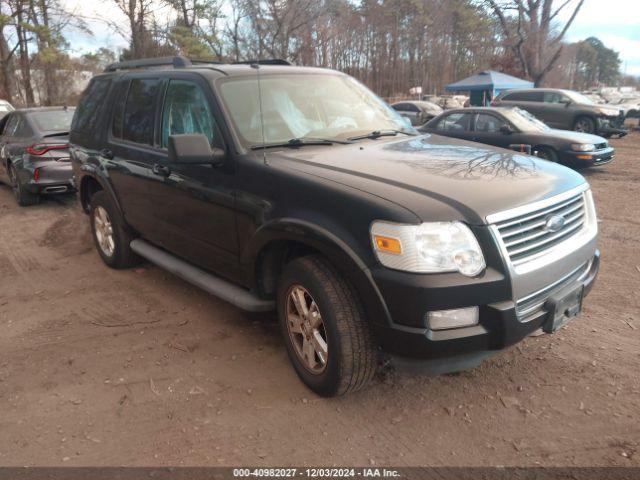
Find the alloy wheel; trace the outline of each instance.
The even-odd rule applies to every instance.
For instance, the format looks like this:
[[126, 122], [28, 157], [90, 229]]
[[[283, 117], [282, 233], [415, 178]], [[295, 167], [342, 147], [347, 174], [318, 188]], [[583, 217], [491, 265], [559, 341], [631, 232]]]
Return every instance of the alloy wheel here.
[[97, 206], [94, 211], [94, 228], [97, 241], [100, 248], [105, 255], [109, 257], [113, 256], [115, 249], [115, 242], [113, 232], [113, 227], [108, 212], [101, 206]]
[[286, 322], [290, 340], [299, 359], [304, 367], [313, 374], [317, 375], [323, 373], [327, 366], [328, 356], [328, 346], [326, 329], [318, 305], [308, 291], [300, 285], [294, 285], [289, 288], [286, 303]]

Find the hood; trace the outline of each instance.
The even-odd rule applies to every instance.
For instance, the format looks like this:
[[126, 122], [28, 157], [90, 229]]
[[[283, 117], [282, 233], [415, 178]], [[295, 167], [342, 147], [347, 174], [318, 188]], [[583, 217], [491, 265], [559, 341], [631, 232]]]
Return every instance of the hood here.
[[580, 105], [589, 108], [596, 108], [600, 110], [607, 116], [617, 116], [620, 114], [620, 110], [617, 106], [613, 106], [609, 104], [586, 104], [584, 105]]
[[[607, 140], [604, 138], [596, 135], [566, 130], [559, 130], [553, 129], [552, 132], [554, 136], [564, 139], [571, 142], [580, 143], [590, 143], [594, 144], [607, 143]], [[548, 133], [550, 132], [542, 132], [542, 134]]]
[[363, 141], [348, 145], [309, 147], [272, 152], [274, 163], [330, 180], [386, 199], [410, 210], [424, 221], [462, 220], [472, 224], [485, 224], [488, 215], [553, 196], [585, 183], [584, 178], [574, 171], [560, 165], [511, 151], [434, 135], [427, 134], [414, 137], [397, 137]]

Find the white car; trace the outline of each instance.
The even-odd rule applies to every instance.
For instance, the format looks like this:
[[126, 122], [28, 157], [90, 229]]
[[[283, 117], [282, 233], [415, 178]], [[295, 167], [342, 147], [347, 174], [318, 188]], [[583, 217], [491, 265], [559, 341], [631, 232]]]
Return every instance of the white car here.
[[7, 115], [9, 113], [15, 110], [15, 109], [8, 101], [4, 100], [0, 100], [0, 119]]

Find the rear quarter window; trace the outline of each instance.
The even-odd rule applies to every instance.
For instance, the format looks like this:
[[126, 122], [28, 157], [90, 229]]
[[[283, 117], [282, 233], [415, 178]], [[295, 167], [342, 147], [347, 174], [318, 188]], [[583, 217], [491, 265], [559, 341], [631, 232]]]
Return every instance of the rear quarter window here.
[[83, 94], [75, 113], [71, 126], [71, 130], [86, 132], [92, 131], [96, 125], [102, 111], [112, 80], [111, 78], [94, 78], [91, 82]]
[[159, 91], [160, 83], [160, 79], [132, 79], [130, 85], [124, 110], [122, 121], [122, 138], [125, 140], [142, 144], [152, 145], [153, 143], [156, 103]]

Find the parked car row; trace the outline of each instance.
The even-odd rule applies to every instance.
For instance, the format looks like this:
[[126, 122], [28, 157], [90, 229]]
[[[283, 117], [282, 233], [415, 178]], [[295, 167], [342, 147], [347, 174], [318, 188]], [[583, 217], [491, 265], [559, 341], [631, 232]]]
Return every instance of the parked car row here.
[[[577, 316], [598, 272], [597, 219], [589, 184], [577, 171], [523, 153], [464, 140], [475, 140], [510, 147], [519, 142], [531, 142], [539, 155], [551, 144], [559, 156], [613, 152], [597, 138], [575, 133], [558, 144], [544, 125], [516, 108], [444, 111], [427, 123], [425, 135], [361, 84], [345, 74], [329, 70], [291, 66], [281, 61], [235, 65], [213, 64], [176, 57], [116, 63], [91, 80], [74, 113], [69, 138], [72, 171], [63, 185], [77, 188], [81, 208], [87, 214], [97, 252], [109, 268], [132, 268], [143, 258], [247, 311], [277, 311], [284, 343], [295, 372], [308, 387], [322, 396], [340, 395], [363, 388], [372, 379], [381, 356], [438, 374], [473, 368], [484, 359], [538, 331], [553, 333]], [[16, 173], [2, 179], [37, 196], [58, 165], [66, 167], [69, 109], [13, 111], [2, 125], [3, 167]], [[17, 124], [31, 127], [20, 138]]]
[[463, 109], [450, 110], [435, 118], [419, 128], [420, 131], [447, 136], [514, 150], [525, 150], [543, 159], [578, 167], [585, 166], [601, 165], [611, 162], [614, 156], [614, 149], [610, 147], [607, 140], [595, 135], [573, 131], [552, 129], [529, 113], [517, 107], [497, 107], [493, 108], [479, 107], [472, 107]]

